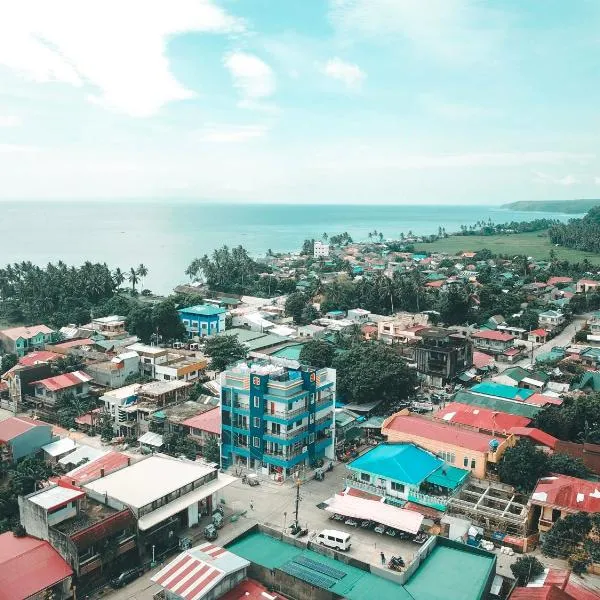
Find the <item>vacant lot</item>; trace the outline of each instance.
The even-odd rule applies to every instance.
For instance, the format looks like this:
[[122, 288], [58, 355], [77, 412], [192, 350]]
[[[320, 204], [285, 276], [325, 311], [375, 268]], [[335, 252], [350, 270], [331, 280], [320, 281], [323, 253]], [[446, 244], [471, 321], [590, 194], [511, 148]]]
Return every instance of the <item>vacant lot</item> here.
[[586, 258], [593, 264], [600, 265], [600, 255], [561, 247], [553, 246], [548, 238], [539, 232], [518, 234], [483, 236], [453, 236], [430, 243], [416, 244], [416, 251], [441, 252], [451, 254], [458, 254], [464, 251], [476, 251], [486, 248], [496, 254], [514, 255], [519, 254], [525, 254], [534, 258], [543, 259], [549, 258], [550, 250], [553, 249], [558, 259], [574, 262], [581, 262]]

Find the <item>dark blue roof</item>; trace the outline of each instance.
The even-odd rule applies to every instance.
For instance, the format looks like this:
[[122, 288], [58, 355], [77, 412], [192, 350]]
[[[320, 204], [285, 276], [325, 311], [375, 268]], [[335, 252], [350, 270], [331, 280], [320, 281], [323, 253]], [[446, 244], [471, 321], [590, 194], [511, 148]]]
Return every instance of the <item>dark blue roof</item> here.
[[370, 450], [350, 463], [349, 468], [354, 469], [409, 484], [419, 484], [445, 463], [443, 460], [411, 443], [383, 443]]

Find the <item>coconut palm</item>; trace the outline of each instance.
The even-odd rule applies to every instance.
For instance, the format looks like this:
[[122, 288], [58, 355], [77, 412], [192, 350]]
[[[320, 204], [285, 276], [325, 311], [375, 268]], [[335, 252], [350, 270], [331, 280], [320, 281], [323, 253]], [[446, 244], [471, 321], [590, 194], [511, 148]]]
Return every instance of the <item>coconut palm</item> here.
[[143, 286], [143, 280], [148, 274], [148, 270], [146, 266], [142, 263], [138, 266], [137, 270], [137, 274], [140, 278], [142, 283], [142, 288]]
[[135, 268], [132, 267], [128, 275], [128, 281], [131, 283], [132, 287], [132, 292], [136, 293], [135, 292], [135, 287], [139, 281], [138, 273]]
[[117, 267], [113, 273], [113, 279], [114, 283], [117, 288], [121, 286], [124, 282], [126, 280], [126, 276], [125, 275], [121, 269]]

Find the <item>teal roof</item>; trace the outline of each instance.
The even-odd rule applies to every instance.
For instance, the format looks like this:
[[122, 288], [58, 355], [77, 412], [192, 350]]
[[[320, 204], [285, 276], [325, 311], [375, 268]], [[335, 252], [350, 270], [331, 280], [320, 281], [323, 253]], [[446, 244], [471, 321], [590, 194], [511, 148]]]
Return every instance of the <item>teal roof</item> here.
[[425, 481], [431, 484], [436, 485], [453, 490], [460, 486], [466, 478], [468, 478], [470, 472], [468, 470], [462, 469], [446, 464], [427, 477]]
[[600, 348], [588, 348], [588, 349], [582, 352], [581, 355], [586, 357], [593, 358], [597, 361], [599, 361], [600, 359]]
[[398, 482], [410, 484], [419, 484], [444, 464], [443, 460], [413, 444], [403, 443], [382, 443], [368, 451], [358, 458], [348, 464], [349, 468], [381, 477], [392, 479]]
[[264, 334], [260, 337], [256, 338], [244, 342], [250, 351], [254, 351], [274, 346], [289, 341], [289, 338], [273, 334], [269, 334], [265, 335]]
[[[331, 558], [311, 550], [304, 550], [260, 532], [254, 531], [236, 540], [226, 547], [229, 551], [256, 564], [271, 570], [276, 569], [289, 570], [288, 564], [293, 563], [295, 573], [301, 578], [303, 574], [309, 575], [319, 575], [322, 582], [320, 586], [335, 595], [353, 600], [364, 600], [368, 598], [376, 598], [380, 600], [410, 600], [412, 598], [401, 585], [340, 561]], [[326, 567], [332, 568], [343, 573], [343, 577], [337, 579], [313, 570], [306, 566], [294, 562], [294, 559], [308, 559]], [[427, 596], [415, 596], [412, 600], [426, 600]]]
[[542, 408], [532, 404], [528, 404], [519, 400], [509, 400], [495, 396], [488, 396], [471, 393], [470, 391], [459, 391], [454, 396], [453, 401], [468, 404], [474, 406], [478, 406], [511, 414], [533, 418]]
[[484, 382], [471, 387], [472, 392], [491, 396], [495, 396], [506, 399], [513, 400], [525, 400], [535, 393], [533, 391], [503, 384], [492, 382]]
[[181, 314], [189, 314], [201, 316], [214, 316], [222, 314], [227, 311], [223, 308], [211, 305], [203, 304], [184, 308], [177, 311]]
[[482, 600], [487, 597], [488, 587], [494, 577], [496, 559], [494, 555], [478, 549], [470, 548], [463, 544], [442, 538], [438, 538], [436, 545], [432, 551], [404, 586], [415, 600]]
[[529, 378], [544, 382], [544, 383], [549, 380], [549, 376], [541, 371], [530, 371], [519, 366], [515, 366], [507, 369], [502, 372], [501, 375], [509, 377], [518, 383], [519, 382], [526, 378]]
[[272, 353], [271, 356], [293, 360], [299, 360], [303, 344], [294, 344], [280, 349]]
[[412, 259], [416, 261], [418, 261], [423, 260], [427, 258], [427, 255], [425, 254], [419, 254], [416, 253], [412, 254]]
[[564, 351], [551, 351], [547, 352], [538, 354], [535, 358], [535, 363], [544, 363], [557, 361], [563, 359], [565, 355]]
[[216, 334], [219, 336], [236, 336], [240, 342], [246, 342], [260, 338], [265, 336], [265, 334], [261, 332], [252, 331], [244, 329], [238, 328], [233, 328]]
[[588, 371], [582, 375], [582, 377], [578, 384], [575, 386], [577, 389], [584, 390], [590, 387], [592, 391], [596, 392], [600, 391], [600, 372], [590, 372]]

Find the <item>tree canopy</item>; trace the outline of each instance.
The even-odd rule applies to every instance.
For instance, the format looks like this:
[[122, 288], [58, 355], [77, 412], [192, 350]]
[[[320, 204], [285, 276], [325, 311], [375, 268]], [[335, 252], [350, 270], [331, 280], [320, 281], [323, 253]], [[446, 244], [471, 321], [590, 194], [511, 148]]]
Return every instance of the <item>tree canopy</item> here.
[[539, 412], [534, 419], [534, 426], [562, 440], [578, 442], [600, 443], [600, 394], [596, 393], [574, 398], [566, 398], [562, 405], [548, 407]]
[[224, 335], [209, 337], [205, 344], [204, 353], [211, 357], [211, 369], [219, 371], [225, 370], [230, 365], [247, 357], [248, 351], [247, 347], [241, 343], [235, 335]]
[[408, 397], [416, 385], [416, 376], [414, 371], [408, 368], [404, 360], [389, 346], [372, 343], [354, 344], [350, 349], [335, 358], [333, 365], [337, 370], [337, 389], [339, 394], [350, 402], [366, 403], [378, 400], [394, 401]]
[[331, 344], [325, 341], [317, 339], [313, 339], [302, 346], [299, 359], [302, 364], [320, 369], [320, 368], [331, 367], [333, 363], [335, 355], [335, 347]]
[[517, 585], [524, 587], [533, 579], [534, 579], [544, 572], [544, 566], [537, 558], [532, 555], [525, 555], [517, 558], [517, 559], [514, 563], [510, 565], [511, 572], [517, 581]]

